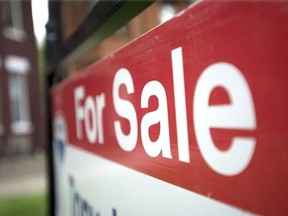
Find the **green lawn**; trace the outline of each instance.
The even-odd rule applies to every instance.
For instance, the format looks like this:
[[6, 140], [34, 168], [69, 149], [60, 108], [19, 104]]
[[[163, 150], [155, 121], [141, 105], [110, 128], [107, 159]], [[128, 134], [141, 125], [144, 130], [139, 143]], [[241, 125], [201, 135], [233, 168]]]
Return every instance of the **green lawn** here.
[[24, 216], [45, 216], [47, 215], [46, 208], [47, 204], [46, 199], [46, 195], [42, 194], [40, 195], [36, 195], [22, 196], [11, 198], [0, 198], [0, 215], [3, 216], [17, 216], [15, 215]]

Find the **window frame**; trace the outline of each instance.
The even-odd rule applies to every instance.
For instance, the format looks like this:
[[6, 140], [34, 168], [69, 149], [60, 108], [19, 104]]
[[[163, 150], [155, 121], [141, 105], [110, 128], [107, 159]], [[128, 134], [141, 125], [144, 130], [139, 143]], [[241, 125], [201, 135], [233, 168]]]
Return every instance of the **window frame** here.
[[[28, 74], [30, 70], [30, 64], [27, 58], [16, 56], [10, 55], [5, 58], [5, 68], [9, 76], [9, 86], [10, 84], [10, 78], [11, 80], [10, 74], [15, 74], [23, 76], [26, 78], [26, 82], [24, 83], [25, 87], [23, 94], [26, 94], [26, 101], [25, 105], [21, 106], [22, 108], [26, 109], [25, 113], [28, 115], [22, 120], [17, 121], [13, 120], [12, 115], [12, 113], [10, 113], [10, 129], [13, 134], [21, 135], [22, 134], [29, 134], [33, 131], [33, 126], [31, 120], [31, 114], [29, 104], [29, 99], [28, 78]], [[11, 94], [10, 85], [9, 88], [9, 96], [11, 99]], [[10, 107], [11, 105], [11, 100], [9, 103]], [[11, 111], [11, 106], [10, 109]]]
[[[2, 12], [4, 16], [3, 17], [4, 24], [3, 33], [4, 37], [13, 40], [20, 42], [23, 42], [26, 38], [26, 34], [24, 30], [23, 15], [22, 5], [22, 1], [9, 0], [5, 0], [7, 1], [2, 2], [3, 7], [3, 11]], [[6, 20], [4, 19], [7, 19], [7, 14], [4, 10], [6, 9], [4, 4], [10, 4], [9, 11], [10, 9], [10, 13], [9, 13], [12, 25], [7, 24]]]

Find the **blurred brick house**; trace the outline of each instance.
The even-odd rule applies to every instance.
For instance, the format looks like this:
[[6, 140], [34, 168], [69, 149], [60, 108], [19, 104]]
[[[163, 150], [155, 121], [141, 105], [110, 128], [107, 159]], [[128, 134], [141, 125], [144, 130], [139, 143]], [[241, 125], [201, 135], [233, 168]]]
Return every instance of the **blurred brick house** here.
[[[68, 68], [66, 72], [68, 76], [78, 72], [88, 65], [100, 59], [106, 55], [119, 48], [155, 27], [171, 18], [179, 12], [187, 7], [196, 0], [158, 0], [143, 12], [133, 19], [113, 35], [104, 40], [101, 44], [81, 58]], [[98, 0], [78, 1], [65, 0], [57, 1], [49, 0], [50, 4], [50, 19], [52, 14], [57, 14], [56, 18], [61, 32], [58, 32], [65, 41], [77, 28], [84, 19], [94, 5], [97, 4]]]
[[0, 113], [0, 156], [4, 154], [7, 155], [27, 152], [28, 153], [43, 147], [45, 139], [44, 137], [43, 106], [41, 95], [41, 89], [39, 79], [37, 52], [32, 20], [31, 5], [30, 1], [7, 1], [0, 1], [0, 15], [1, 19], [0, 26]]

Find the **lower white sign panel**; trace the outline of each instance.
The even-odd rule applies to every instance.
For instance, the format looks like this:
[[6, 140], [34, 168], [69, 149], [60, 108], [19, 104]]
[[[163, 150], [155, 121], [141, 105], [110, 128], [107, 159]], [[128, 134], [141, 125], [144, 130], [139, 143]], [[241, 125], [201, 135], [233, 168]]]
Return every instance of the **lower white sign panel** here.
[[76, 216], [81, 215], [94, 216], [140, 216], [163, 215], [167, 216], [184, 215], [241, 215], [250, 213], [219, 202], [181, 188], [138, 172], [111, 161], [68, 145], [59, 155], [59, 151], [55, 151], [56, 187], [57, 205], [56, 207], [57, 215], [71, 215]]

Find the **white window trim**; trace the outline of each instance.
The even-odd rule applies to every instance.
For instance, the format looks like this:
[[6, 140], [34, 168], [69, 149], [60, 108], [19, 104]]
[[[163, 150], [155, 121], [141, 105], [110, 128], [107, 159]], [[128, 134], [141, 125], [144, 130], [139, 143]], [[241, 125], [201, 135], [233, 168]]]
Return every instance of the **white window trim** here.
[[[10, 73], [24, 74], [28, 74], [28, 73], [30, 69], [30, 64], [28, 60], [26, 58], [12, 55], [10, 55], [5, 58], [4, 66], [5, 65], [6, 70]], [[32, 133], [33, 129], [33, 124], [29, 121], [18, 121], [16, 122], [11, 122], [11, 130], [13, 134], [19, 135]]]
[[28, 60], [26, 58], [12, 55], [10, 55], [5, 58], [5, 62], [4, 62], [6, 70], [10, 71], [8, 72], [10, 73], [27, 74], [29, 72], [30, 68], [30, 64]]
[[14, 27], [4, 27], [3, 32], [4, 37], [8, 39], [14, 40], [20, 42], [21, 42], [25, 41], [27, 37], [26, 33], [22, 30]]
[[33, 129], [33, 124], [30, 122], [24, 121], [21, 121], [17, 122], [12, 122], [11, 126], [11, 130], [13, 133], [14, 134], [20, 135], [24, 134], [28, 134], [32, 133]]
[[[12, 21], [13, 19], [13, 18], [18, 17], [17, 24], [18, 22], [18, 26], [4, 26], [3, 30], [3, 34], [5, 38], [20, 42], [26, 41], [27, 35], [23, 28], [23, 22], [24, 18], [22, 8], [23, 7], [21, 1], [16, 5], [13, 6], [17, 6], [12, 9], [11, 14], [12, 17], [13, 15]], [[14, 0], [9, 0], [12, 1]]]

